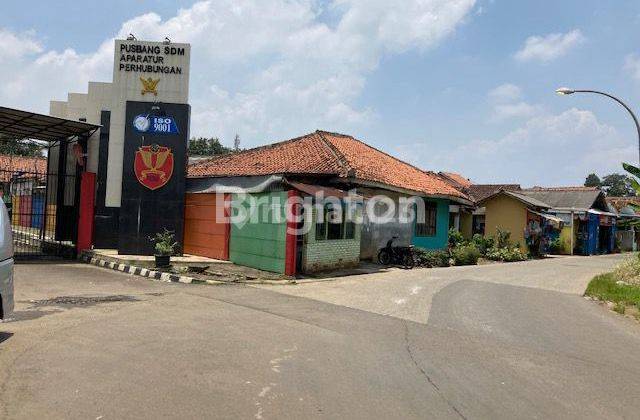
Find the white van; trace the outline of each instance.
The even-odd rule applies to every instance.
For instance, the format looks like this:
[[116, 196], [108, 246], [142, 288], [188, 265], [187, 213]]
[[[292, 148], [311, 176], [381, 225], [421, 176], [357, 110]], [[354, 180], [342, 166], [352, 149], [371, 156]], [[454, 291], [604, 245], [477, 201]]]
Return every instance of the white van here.
[[13, 310], [14, 306], [13, 271], [14, 262], [13, 257], [13, 246], [11, 226], [9, 216], [5, 205], [0, 199], [0, 291], [0, 319], [8, 318]]

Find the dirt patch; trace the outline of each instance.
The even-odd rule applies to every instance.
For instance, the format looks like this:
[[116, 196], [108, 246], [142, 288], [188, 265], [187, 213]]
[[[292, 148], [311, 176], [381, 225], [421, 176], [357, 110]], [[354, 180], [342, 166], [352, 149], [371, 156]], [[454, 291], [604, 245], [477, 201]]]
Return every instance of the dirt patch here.
[[62, 296], [48, 299], [38, 300], [30, 300], [29, 302], [33, 307], [52, 306], [89, 306], [103, 303], [122, 302], [135, 302], [140, 300], [132, 296], [124, 295], [108, 295], [106, 296]]
[[259, 281], [263, 280], [274, 281], [281, 281], [285, 282], [293, 278], [277, 273], [269, 272], [249, 267], [242, 266], [234, 264], [215, 264], [205, 267], [188, 267], [177, 270], [177, 274], [186, 275], [200, 281], [212, 280], [229, 283], [251, 281]]

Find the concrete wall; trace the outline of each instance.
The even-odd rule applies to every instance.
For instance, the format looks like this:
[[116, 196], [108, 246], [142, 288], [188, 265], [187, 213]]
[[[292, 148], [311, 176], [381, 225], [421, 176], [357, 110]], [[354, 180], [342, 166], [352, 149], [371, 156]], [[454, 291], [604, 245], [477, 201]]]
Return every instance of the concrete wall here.
[[498, 229], [511, 232], [511, 239], [514, 244], [519, 243], [522, 250], [527, 251], [524, 235], [524, 231], [526, 224], [527, 211], [525, 205], [516, 199], [503, 195], [499, 195], [486, 202], [485, 219], [485, 237], [490, 237], [495, 235]]
[[[111, 109], [112, 83], [89, 82], [87, 100], [87, 107], [85, 117], [89, 123], [96, 124], [101, 124], [101, 111]], [[100, 133], [98, 129], [89, 139], [87, 146], [88, 146], [87, 171], [98, 173], [99, 149], [99, 145]]]
[[460, 231], [465, 239], [471, 239], [473, 235], [472, 230], [472, 221], [473, 217], [471, 212], [463, 211], [460, 214]]
[[[380, 248], [384, 247], [389, 239], [393, 236], [400, 237], [393, 243], [396, 245], [410, 245], [413, 234], [413, 223], [410, 222], [400, 223], [397, 209], [399, 200], [403, 195], [401, 194], [384, 190], [362, 189], [358, 189], [358, 193], [364, 194], [365, 196], [384, 195], [393, 200], [396, 206], [396, 213], [390, 221], [386, 223], [373, 223], [367, 216], [366, 212], [364, 212], [361, 232], [360, 251], [360, 258], [364, 260], [377, 258], [377, 254]], [[386, 209], [381, 206], [377, 206], [374, 210], [376, 215], [380, 215], [384, 213]]]
[[[413, 245], [422, 248], [430, 250], [445, 249], [448, 245], [449, 215], [449, 200], [441, 199], [426, 199], [426, 201], [437, 202], [436, 234], [432, 236], [413, 236], [412, 241]], [[415, 231], [415, 225], [414, 228], [414, 233]]]
[[616, 238], [619, 243], [620, 249], [622, 251], [635, 251], [636, 247], [634, 231], [632, 230], [617, 230], [616, 233]]
[[[267, 271], [285, 273], [286, 223], [285, 207], [287, 198], [287, 191], [279, 192], [252, 194], [255, 199], [261, 200], [262, 204], [254, 208], [257, 223], [248, 222], [243, 224], [232, 223], [230, 231], [229, 246], [229, 260], [235, 263]], [[242, 201], [238, 194], [232, 194], [233, 207], [241, 205], [248, 209], [249, 205], [246, 200]]]
[[[111, 111], [110, 121], [109, 158], [107, 164], [107, 172], [105, 206], [110, 207], [120, 207], [122, 183], [125, 125], [132, 123], [125, 121], [126, 101], [162, 102], [169, 103], [187, 104], [189, 99], [190, 45], [174, 43], [166, 46], [161, 42], [116, 40], [114, 46], [113, 83], [89, 82], [88, 94], [69, 93], [67, 101], [50, 101], [50, 115], [71, 119], [85, 118], [89, 123], [100, 124], [100, 113], [104, 110]], [[182, 74], [150, 73], [136, 71], [126, 71], [120, 68], [121, 63], [127, 62], [127, 52], [124, 58], [119, 47], [128, 44], [151, 46], [160, 46], [161, 52], [158, 56], [162, 57], [164, 66], [181, 67]], [[92, 172], [97, 172], [99, 147], [99, 133], [95, 133], [88, 141], [87, 169]], [[145, 78], [160, 79], [157, 86], [157, 96], [150, 93], [142, 94], [141, 77]], [[184, 55], [164, 54], [165, 47], [184, 48]], [[180, 127], [182, 131], [188, 127]]]
[[560, 235], [561, 249], [560, 253], [567, 255], [571, 254], [571, 235], [573, 231], [573, 236], [574, 240], [573, 241], [574, 247], [577, 243], [577, 229], [578, 223], [574, 220], [573, 226], [569, 226], [565, 225], [561, 231]]
[[[185, 48], [185, 55], [163, 55], [165, 66], [180, 66], [182, 70], [182, 75], [172, 74], [144, 73], [133, 71], [124, 71], [120, 69], [121, 59], [120, 46], [124, 44], [130, 44], [150, 46], [159, 45], [164, 49], [163, 43], [139, 41], [116, 40], [114, 52], [113, 83], [112, 87], [109, 150], [109, 156], [107, 168], [107, 183], [105, 205], [112, 207], [119, 207], [121, 198], [123, 165], [124, 142], [125, 124], [132, 123], [125, 121], [126, 101], [154, 101], [183, 104], [188, 103], [189, 81], [190, 46], [186, 44], [171, 43], [171, 47]], [[160, 79], [157, 88], [157, 96], [147, 93], [142, 95], [142, 85], [139, 77]], [[180, 127], [182, 131], [187, 127]]]
[[302, 256], [302, 268], [304, 272], [311, 272], [337, 268], [355, 267], [359, 264], [360, 258], [361, 230], [361, 225], [355, 224], [355, 233], [353, 239], [328, 240], [316, 240], [315, 223], [317, 219], [317, 210], [314, 206], [310, 232], [305, 235]]

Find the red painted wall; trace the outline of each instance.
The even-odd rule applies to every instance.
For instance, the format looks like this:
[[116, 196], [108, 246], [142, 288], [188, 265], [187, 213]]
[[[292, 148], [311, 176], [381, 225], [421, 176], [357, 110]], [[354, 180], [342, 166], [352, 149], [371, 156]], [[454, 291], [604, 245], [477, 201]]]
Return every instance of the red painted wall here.
[[91, 248], [93, 240], [94, 211], [95, 205], [95, 196], [96, 174], [89, 172], [83, 172], [81, 176], [80, 199], [78, 227], [77, 249], [78, 253]]
[[[286, 242], [285, 257], [285, 275], [296, 275], [296, 261], [297, 251], [296, 247], [297, 243], [295, 234], [290, 232], [291, 231], [297, 229], [297, 222], [288, 219], [287, 224]], [[298, 192], [294, 190], [288, 190], [288, 196], [287, 209], [290, 209], [292, 205], [293, 207], [291, 214], [297, 215], [299, 210], [298, 207], [299, 205], [294, 202], [291, 199], [297, 196]]]

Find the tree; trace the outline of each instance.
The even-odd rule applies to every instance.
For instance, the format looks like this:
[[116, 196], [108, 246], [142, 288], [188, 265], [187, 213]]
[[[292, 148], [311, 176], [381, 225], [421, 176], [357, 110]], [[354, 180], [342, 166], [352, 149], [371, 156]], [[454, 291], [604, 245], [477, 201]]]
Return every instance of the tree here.
[[585, 187], [600, 187], [602, 186], [602, 182], [598, 176], [594, 173], [590, 173], [586, 178], [584, 184]]
[[607, 196], [614, 197], [622, 197], [635, 196], [636, 192], [632, 185], [632, 179], [627, 175], [615, 173], [603, 177], [601, 185], [603, 190]]
[[226, 147], [221, 144], [218, 138], [208, 138], [201, 137], [197, 138], [193, 138], [189, 140], [188, 147], [189, 154], [193, 156], [210, 156], [227, 154], [232, 152], [231, 149]]
[[5, 155], [15, 155], [31, 157], [42, 157], [44, 146], [37, 142], [30, 140], [22, 140], [4, 137], [0, 138], [0, 154]]
[[[638, 181], [640, 178], [640, 169], [637, 167], [626, 163], [621, 163], [626, 172], [634, 176], [629, 177], [630, 183], [631, 188], [635, 191], [635, 195], [640, 195], [640, 182]], [[635, 226], [640, 225], [640, 221], [637, 219], [632, 219], [624, 223], [628, 225]], [[640, 206], [633, 203], [628, 204], [634, 209], [636, 213], [640, 212]]]

